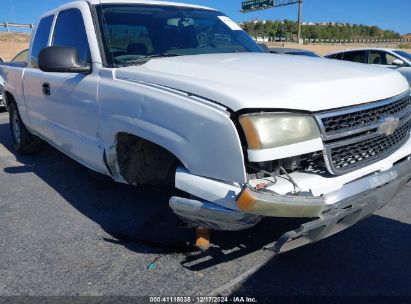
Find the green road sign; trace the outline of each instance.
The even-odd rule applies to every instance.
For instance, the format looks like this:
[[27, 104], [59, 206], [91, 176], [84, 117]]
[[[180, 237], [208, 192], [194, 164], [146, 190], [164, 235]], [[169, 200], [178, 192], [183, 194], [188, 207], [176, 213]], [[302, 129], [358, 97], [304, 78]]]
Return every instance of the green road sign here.
[[251, 1], [246, 1], [242, 2], [242, 12], [254, 11], [255, 10], [260, 10], [274, 7], [274, 0], [249, 0]]

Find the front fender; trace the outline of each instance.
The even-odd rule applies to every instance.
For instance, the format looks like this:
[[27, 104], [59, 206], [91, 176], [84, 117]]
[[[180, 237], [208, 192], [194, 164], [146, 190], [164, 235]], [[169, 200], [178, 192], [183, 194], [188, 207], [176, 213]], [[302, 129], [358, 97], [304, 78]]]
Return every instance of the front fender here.
[[192, 174], [233, 182], [246, 183], [246, 177], [243, 152], [238, 133], [230, 117], [230, 113], [221, 107], [211, 105], [210, 103], [177, 91], [144, 83], [115, 79], [110, 72], [103, 73], [98, 92], [98, 100], [100, 107], [101, 133], [109, 161], [115, 154], [115, 137], [120, 132], [124, 132], [138, 136], [154, 143], [168, 150], [176, 156]]

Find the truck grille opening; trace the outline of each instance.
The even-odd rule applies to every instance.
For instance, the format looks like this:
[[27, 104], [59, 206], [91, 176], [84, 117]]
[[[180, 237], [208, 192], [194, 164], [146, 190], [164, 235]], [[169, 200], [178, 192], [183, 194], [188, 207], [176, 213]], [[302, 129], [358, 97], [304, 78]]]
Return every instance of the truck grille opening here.
[[[410, 137], [411, 117], [411, 99], [410, 92], [407, 92], [402, 95], [385, 100], [348, 108], [316, 114], [316, 118], [321, 130], [324, 143], [324, 157], [327, 168], [330, 173], [336, 175], [344, 174], [379, 161], [398, 150]], [[400, 123], [393, 133], [389, 132], [384, 132], [387, 122], [395, 120]]]

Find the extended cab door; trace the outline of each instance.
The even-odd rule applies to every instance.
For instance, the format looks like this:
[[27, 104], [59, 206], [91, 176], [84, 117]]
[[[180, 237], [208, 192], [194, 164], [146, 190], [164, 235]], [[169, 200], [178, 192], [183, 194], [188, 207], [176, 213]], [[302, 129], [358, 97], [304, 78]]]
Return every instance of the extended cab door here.
[[28, 65], [23, 76], [23, 89], [27, 108], [28, 120], [26, 123], [34, 131], [44, 138], [47, 127], [47, 118], [43, 112], [43, 95], [41, 89], [42, 78], [43, 72], [38, 69], [38, 56], [42, 48], [48, 47], [48, 43], [54, 18], [54, 15], [50, 15], [41, 19], [36, 27], [34, 38], [30, 47], [30, 57], [28, 61]]
[[[26, 91], [26, 99], [31, 100], [29, 106], [33, 109], [32, 116], [38, 116], [42, 124], [39, 128], [39, 133], [51, 143], [65, 153], [87, 166], [97, 171], [107, 173], [103, 160], [103, 150], [100, 144], [97, 96], [97, 89], [100, 76], [96, 70], [90, 74], [72, 73], [58, 73], [44, 72], [37, 69], [32, 69], [25, 76], [25, 82], [29, 84]], [[72, 47], [76, 49], [83, 64], [92, 64], [88, 38], [81, 10], [76, 8], [70, 8], [59, 12], [56, 18], [53, 32], [49, 42], [50, 46]]]

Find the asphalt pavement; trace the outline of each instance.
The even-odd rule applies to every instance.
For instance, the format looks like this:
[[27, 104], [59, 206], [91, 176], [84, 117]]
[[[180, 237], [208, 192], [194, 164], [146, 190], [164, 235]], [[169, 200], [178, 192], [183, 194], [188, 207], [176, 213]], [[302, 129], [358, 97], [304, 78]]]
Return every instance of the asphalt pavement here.
[[335, 236], [279, 256], [260, 249], [289, 229], [299, 227], [297, 222], [286, 220], [264, 220], [254, 228], [239, 232], [215, 232], [212, 237], [214, 245], [207, 253], [199, 252], [193, 245], [194, 231], [184, 228], [168, 207], [168, 200], [175, 189], [164, 187], [132, 187], [114, 182], [109, 178], [89, 170], [48, 145], [38, 154], [29, 156], [17, 156], [12, 148], [8, 123], [8, 113], [0, 113], [0, 295], [73, 296], [77, 295], [98, 296], [129, 295], [171, 296], [220, 294], [258, 296], [319, 295], [366, 295], [370, 296], [411, 295], [411, 185], [407, 185], [388, 206], [366, 220]]

